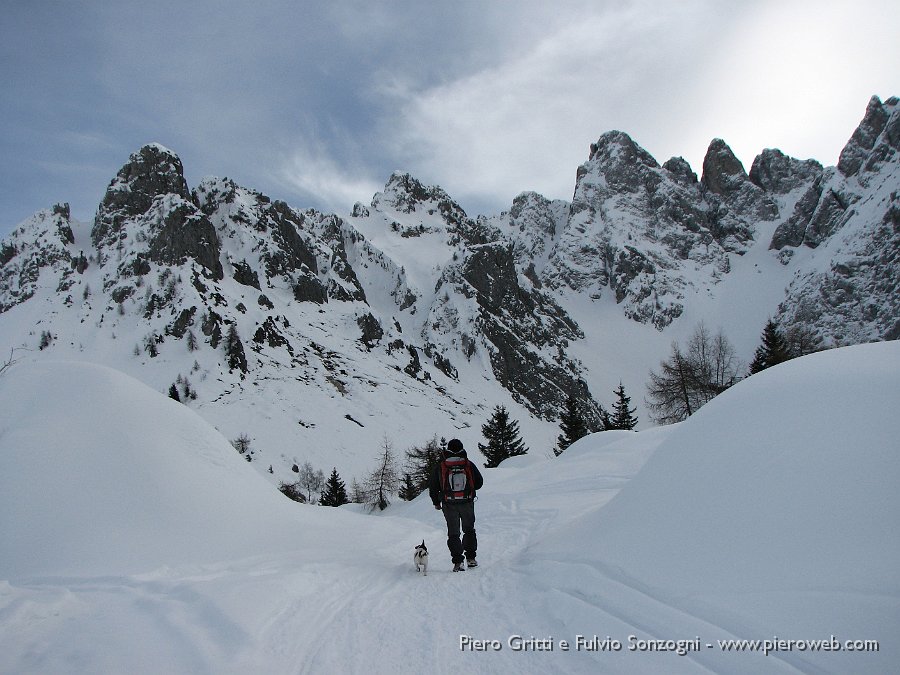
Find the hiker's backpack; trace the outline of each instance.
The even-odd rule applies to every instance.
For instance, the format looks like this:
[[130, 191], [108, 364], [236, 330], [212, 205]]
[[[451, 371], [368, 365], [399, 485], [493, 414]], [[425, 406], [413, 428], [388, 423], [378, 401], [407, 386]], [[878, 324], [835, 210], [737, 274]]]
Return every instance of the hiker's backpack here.
[[471, 500], [474, 495], [474, 478], [468, 458], [451, 456], [443, 460], [441, 464], [441, 484], [444, 501], [458, 501]]

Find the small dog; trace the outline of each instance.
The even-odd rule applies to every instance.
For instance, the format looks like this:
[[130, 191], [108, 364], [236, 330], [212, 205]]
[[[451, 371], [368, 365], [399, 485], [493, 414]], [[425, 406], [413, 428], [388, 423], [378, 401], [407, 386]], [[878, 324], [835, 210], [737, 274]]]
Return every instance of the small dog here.
[[422, 571], [423, 576], [427, 575], [428, 551], [423, 539], [422, 544], [415, 546], [414, 561], [415, 568], [417, 572]]

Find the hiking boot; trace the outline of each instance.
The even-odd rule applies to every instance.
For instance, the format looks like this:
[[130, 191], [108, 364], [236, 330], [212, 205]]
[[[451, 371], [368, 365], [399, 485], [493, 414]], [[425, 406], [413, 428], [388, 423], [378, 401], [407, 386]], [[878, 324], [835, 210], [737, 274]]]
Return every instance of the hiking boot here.
[[469, 559], [466, 561], [467, 567], [471, 568], [479, 566], [476, 560], [477, 559], [471, 558], [473, 559]]
[[465, 569], [462, 562], [460, 562], [454, 564], [453, 572], [457, 572], [464, 571]]

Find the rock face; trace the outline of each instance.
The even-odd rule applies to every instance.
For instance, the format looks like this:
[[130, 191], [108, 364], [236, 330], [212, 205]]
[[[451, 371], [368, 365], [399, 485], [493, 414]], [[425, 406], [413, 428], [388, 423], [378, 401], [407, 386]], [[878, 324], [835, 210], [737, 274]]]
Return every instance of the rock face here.
[[423, 341], [423, 350], [439, 370], [456, 378], [460, 364], [486, 357], [493, 377], [510, 392], [511, 396], [537, 417], [554, 420], [569, 394], [576, 397], [593, 427], [599, 425], [599, 410], [579, 370], [579, 364], [565, 355], [560, 345], [583, 336], [579, 328], [552, 297], [542, 291], [536, 275], [520, 274], [519, 268], [535, 248], [545, 251], [553, 238], [556, 225], [546, 226], [546, 216], [559, 223], [568, 209], [534, 194], [518, 198], [510, 226], [529, 242], [527, 246], [505, 239], [497, 222], [486, 219], [472, 220], [441, 188], [425, 185], [408, 174], [394, 173], [381, 193], [376, 194], [369, 208], [354, 207], [353, 227], [372, 235], [374, 242], [398, 253], [406, 261], [392, 295], [408, 329]]
[[[92, 242], [104, 260], [115, 250], [127, 250], [127, 255], [116, 273], [123, 275], [146, 268], [148, 261], [169, 265], [181, 264], [190, 259], [198, 263], [209, 277], [220, 279], [223, 273], [219, 258], [219, 243], [213, 226], [194, 202], [184, 178], [182, 163], [173, 152], [157, 144], [150, 144], [134, 153], [110, 184], [96, 215], [91, 235]], [[140, 243], [132, 239], [138, 231], [142, 235]]]
[[37, 213], [18, 227], [11, 235], [0, 244], [0, 314], [33, 297], [39, 286], [42, 272], [49, 272], [48, 277], [52, 277], [56, 292], [71, 305], [72, 299], [68, 292], [74, 283], [73, 275], [81, 274], [89, 264], [82, 253], [74, 254], [74, 242], [68, 204], [63, 204]]
[[[609, 132], [592, 145], [589, 160], [578, 169], [574, 197], [565, 221], [550, 215], [543, 216], [543, 230], [554, 235], [540, 239], [543, 250], [512, 232], [539, 267], [535, 273], [542, 283], [558, 292], [566, 289], [598, 300], [609, 292], [629, 318], [663, 329], [683, 313], [685, 297], [694, 283], [683, 273], [686, 266], [700, 266], [711, 284], [728, 266], [728, 251], [746, 247], [746, 235], [736, 236], [735, 222], [743, 222], [728, 214], [722, 197], [709, 193], [682, 158], [672, 158], [663, 167], [624, 132]], [[716, 167], [714, 184], [732, 199], [759, 189], [725, 171], [733, 167], [721, 158], [734, 157], [721, 148], [717, 160], [709, 162]], [[542, 219], [539, 209], [530, 209], [534, 220]], [[529, 258], [528, 253], [520, 253], [519, 259]]]
[[900, 275], [900, 140], [900, 100], [892, 97], [883, 103], [876, 97], [872, 97], [860, 124], [841, 153], [837, 168], [826, 169], [802, 197], [788, 220], [776, 232], [771, 245], [786, 252], [803, 247], [821, 250], [822, 259], [828, 261], [817, 269], [800, 270], [790, 285], [777, 314], [783, 323], [810, 325], [827, 344], [838, 345], [900, 338], [900, 296], [897, 279]]

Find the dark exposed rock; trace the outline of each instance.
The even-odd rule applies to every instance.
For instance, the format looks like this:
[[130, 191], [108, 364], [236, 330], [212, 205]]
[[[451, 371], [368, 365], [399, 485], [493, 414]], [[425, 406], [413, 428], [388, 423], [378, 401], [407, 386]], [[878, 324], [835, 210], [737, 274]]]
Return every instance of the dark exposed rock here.
[[822, 165], [813, 159], [802, 161], [788, 156], [776, 149], [766, 149], [754, 159], [749, 175], [750, 181], [767, 192], [778, 194], [785, 194], [821, 178], [823, 171]]
[[83, 250], [77, 258], [73, 259], [72, 263], [75, 270], [78, 274], [83, 274], [87, 269], [89, 265], [87, 258], [85, 256]]
[[422, 369], [418, 351], [413, 345], [407, 345], [407, 350], [410, 357], [410, 361], [403, 369], [405, 373], [415, 378]]
[[132, 286], [120, 286], [113, 289], [110, 294], [111, 298], [116, 304], [120, 304], [133, 295], [136, 289]]
[[721, 139], [714, 139], [709, 146], [703, 162], [701, 183], [711, 193], [722, 196], [727, 196], [741, 190], [748, 178], [743, 166], [726, 143]]
[[306, 269], [314, 275], [319, 273], [315, 254], [300, 233], [304, 220], [303, 215], [294, 211], [283, 202], [275, 201], [264, 212], [264, 220], [269, 226], [273, 240], [278, 248], [266, 252], [261, 256], [266, 266], [267, 277], [283, 276], [288, 278], [294, 272]]
[[223, 279], [223, 270], [219, 257], [219, 242], [214, 228], [206, 216], [199, 211], [193, 203], [180, 201], [163, 213], [161, 222], [155, 230], [149, 244], [149, 256], [154, 262], [171, 265], [185, 264], [189, 257], [193, 259], [209, 272], [214, 279]]
[[[751, 182], [741, 163], [733, 153], [729, 146], [721, 139], [713, 139], [704, 158], [701, 184], [707, 192], [718, 197], [728, 209], [719, 208], [716, 220], [716, 238], [721, 240], [728, 236], [734, 236], [742, 242], [753, 238], [753, 223], [757, 220], [771, 220], [778, 216], [777, 204], [760, 188]], [[739, 213], [742, 217], [721, 217], [728, 215], [730, 211]]]
[[149, 211], [157, 196], [172, 194], [190, 202], [191, 196], [184, 176], [181, 160], [174, 153], [157, 144], [148, 144], [132, 155], [129, 160], [119, 171], [108, 187], [97, 213], [92, 233], [92, 242], [100, 249], [103, 245], [113, 243], [117, 237], [119, 229], [126, 219], [141, 215]]
[[181, 311], [175, 321], [167, 327], [167, 332], [177, 338], [182, 338], [186, 332], [189, 326], [193, 325], [193, 318], [197, 310], [197, 306], [193, 306], [182, 310]]
[[295, 281], [293, 285], [293, 293], [296, 300], [302, 302], [312, 302], [318, 304], [325, 304], [328, 300], [327, 289], [317, 277], [309, 273], [303, 273]]
[[234, 264], [234, 280], [241, 284], [255, 288], [260, 291], [260, 284], [257, 272], [250, 267], [246, 260]]
[[74, 244], [74, 235], [72, 231], [70, 223], [71, 219], [70, 205], [67, 203], [53, 205], [52, 212], [56, 215], [60, 217], [59, 232], [63, 239], [70, 244]]
[[697, 175], [691, 168], [688, 162], [681, 157], [672, 157], [663, 164], [663, 168], [670, 173], [675, 180], [680, 184], [684, 186], [692, 186], [698, 184], [698, 179]]
[[212, 309], [208, 309], [202, 320], [201, 327], [202, 333], [209, 338], [210, 345], [215, 349], [218, 345], [222, 338], [222, 317]]
[[177, 155], [159, 145], [151, 144], [134, 153], [109, 185], [96, 215], [91, 235], [93, 244], [102, 251], [113, 247], [127, 236], [125, 229], [127, 223], [133, 222], [148, 240], [147, 255], [149, 260], [165, 265], [183, 264], [190, 258], [199, 263], [213, 279], [222, 279], [222, 268], [219, 259], [219, 244], [214, 227], [194, 203], [183, 174], [183, 167]]
[[253, 338], [254, 342], [261, 344], [266, 344], [270, 347], [274, 348], [279, 347], [285, 347], [292, 356], [294, 353], [289, 341], [282, 333], [273, 317], [267, 317], [263, 324], [258, 327]]
[[444, 354], [440, 353], [434, 345], [430, 344], [425, 344], [425, 355], [432, 359], [432, 363], [449, 378], [456, 380], [458, 379], [458, 372], [449, 359]]
[[[537, 290], [529, 290], [520, 286], [510, 247], [499, 243], [474, 246], [457, 271], [446, 276], [442, 283], [456, 284], [462, 293], [473, 296], [479, 307], [476, 327], [490, 345], [490, 360], [495, 377], [524, 405], [540, 418], [555, 419], [565, 399], [561, 392], [576, 392], [587, 411], [596, 411], [597, 407], [584, 384], [577, 375], [578, 367], [565, 356], [562, 346], [568, 340], [583, 337], [579, 327], [551, 297]], [[556, 356], [549, 358], [540, 356], [538, 352], [556, 345]], [[475, 347], [470, 338], [469, 347]]]
[[869, 102], [863, 119], [841, 152], [837, 167], [845, 176], [855, 175], [860, 169], [873, 149], [880, 134], [884, 131], [890, 115], [878, 96], [872, 96]]
[[3, 242], [0, 246], [0, 266], [5, 265], [16, 256], [18, 252], [15, 246], [8, 242]]

